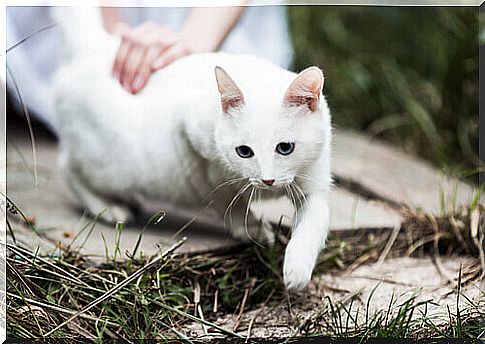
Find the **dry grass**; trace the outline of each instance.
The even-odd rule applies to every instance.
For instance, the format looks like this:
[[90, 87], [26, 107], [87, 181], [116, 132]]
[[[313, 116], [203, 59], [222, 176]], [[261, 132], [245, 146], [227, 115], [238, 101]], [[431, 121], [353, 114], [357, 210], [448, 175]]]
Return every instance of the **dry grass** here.
[[[279, 241], [273, 251], [254, 246], [242, 246], [230, 252], [214, 252], [201, 255], [179, 254], [159, 255], [155, 264], [152, 257], [133, 258], [128, 252], [124, 263], [114, 263], [112, 258], [101, 264], [87, 260], [69, 248], [64, 248], [59, 255], [41, 256], [11, 241], [7, 246], [7, 318], [9, 337], [41, 337], [47, 334], [60, 338], [78, 337], [131, 339], [135, 338], [175, 338], [188, 340], [184, 326], [193, 321], [201, 323], [205, 331], [230, 337], [237, 337], [238, 323], [244, 314], [258, 309], [263, 304], [270, 308], [288, 301], [290, 296], [285, 293], [280, 273], [284, 248], [284, 244]], [[464, 267], [459, 277], [450, 278], [455, 288], [460, 288], [483, 275], [483, 247], [477, 244], [483, 241], [485, 208], [477, 204], [472, 211], [465, 208], [453, 214], [438, 218], [429, 215], [409, 212], [403, 225], [400, 229], [347, 233], [335, 233], [330, 236], [326, 249], [320, 257], [315, 273], [345, 274], [359, 266], [391, 257], [432, 255], [439, 269], [441, 255], [467, 255], [476, 257], [471, 265]], [[410, 330], [419, 323], [407, 319], [419, 304], [412, 298], [403, 303], [393, 323], [383, 312], [364, 323], [355, 323], [351, 326], [340, 323], [337, 308], [341, 309], [353, 299], [347, 296], [347, 303], [328, 299], [325, 307], [316, 311], [304, 322], [298, 326], [295, 335], [318, 334], [345, 336], [413, 336], [421, 338], [432, 335], [449, 336], [477, 335], [479, 331], [479, 319], [485, 315], [483, 305], [475, 305], [461, 311], [460, 326], [467, 329], [458, 331], [456, 315], [446, 324], [435, 325], [431, 322], [420, 326], [418, 331]], [[216, 324], [216, 320], [229, 314], [235, 314], [237, 324], [229, 329]], [[284, 238], [284, 232], [277, 237]]]
[[351, 232], [342, 232], [330, 239], [327, 244], [327, 248], [321, 256], [318, 267], [322, 272], [335, 267], [344, 272], [352, 271], [362, 264], [373, 263], [386, 258], [406, 256], [418, 257], [431, 254], [439, 265], [440, 255], [465, 255], [476, 256], [477, 260], [473, 267], [466, 268], [466, 276], [463, 283], [483, 275], [485, 263], [483, 259], [483, 241], [484, 215], [485, 209], [484, 205], [478, 204], [471, 210], [467, 208], [463, 208], [459, 211], [440, 217], [420, 212], [414, 212], [409, 209], [400, 209], [406, 219], [400, 227], [392, 230], [387, 229]]

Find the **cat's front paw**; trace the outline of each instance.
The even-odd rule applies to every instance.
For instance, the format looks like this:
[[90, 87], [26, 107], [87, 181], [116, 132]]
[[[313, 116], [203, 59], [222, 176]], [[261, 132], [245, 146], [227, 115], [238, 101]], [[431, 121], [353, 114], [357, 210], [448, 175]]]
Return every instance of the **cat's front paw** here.
[[246, 229], [245, 227], [235, 227], [231, 229], [231, 234], [233, 238], [244, 243], [249, 243], [253, 240], [250, 239], [252, 239], [249, 233]]
[[232, 231], [232, 236], [236, 239], [246, 243], [252, 242], [256, 242], [260, 244], [266, 245], [273, 248], [275, 241], [275, 236], [271, 224], [267, 221], [261, 220], [248, 229], [245, 226], [233, 228]]
[[102, 219], [107, 222], [113, 224], [118, 223], [116, 222], [128, 223], [132, 222], [134, 220], [134, 216], [130, 209], [128, 207], [122, 206], [112, 206], [106, 210], [102, 215]]
[[285, 285], [288, 290], [300, 290], [307, 286], [312, 277], [312, 273], [315, 263], [315, 255], [303, 246], [295, 245], [290, 241], [287, 247], [284, 262], [283, 272]]
[[268, 245], [270, 249], [271, 248], [274, 247], [275, 241], [275, 236], [272, 225], [271, 224], [268, 220], [264, 219], [260, 219], [260, 223], [257, 234], [258, 241]]

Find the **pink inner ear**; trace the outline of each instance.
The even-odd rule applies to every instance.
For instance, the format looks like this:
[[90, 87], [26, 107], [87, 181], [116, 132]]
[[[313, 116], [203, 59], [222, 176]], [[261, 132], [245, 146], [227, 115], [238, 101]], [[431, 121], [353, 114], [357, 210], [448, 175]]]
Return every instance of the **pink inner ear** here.
[[285, 100], [285, 103], [289, 106], [297, 106], [306, 105], [310, 111], [314, 112], [316, 110], [318, 102], [318, 98], [317, 98], [313, 96], [289, 96], [286, 102]]
[[223, 111], [227, 113], [230, 109], [244, 104], [244, 97], [241, 91], [236, 84], [224, 70], [220, 67], [216, 67], [215, 71], [217, 84], [221, 97], [221, 103]]
[[228, 99], [221, 98], [221, 102], [223, 111], [226, 112], [227, 112], [232, 108], [239, 106], [243, 104], [243, 99], [240, 97], [233, 97], [231, 98], [226, 98]]
[[299, 74], [286, 91], [284, 98], [284, 104], [287, 106], [296, 106], [307, 105], [308, 109], [313, 112], [317, 109], [318, 102], [323, 86], [323, 75], [317, 67], [310, 67]]

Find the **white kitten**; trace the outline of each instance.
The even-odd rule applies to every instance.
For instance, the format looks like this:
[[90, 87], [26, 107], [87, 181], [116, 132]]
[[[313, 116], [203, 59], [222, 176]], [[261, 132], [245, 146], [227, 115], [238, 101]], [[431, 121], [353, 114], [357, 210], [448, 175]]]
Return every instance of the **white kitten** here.
[[[220, 220], [224, 220], [228, 206], [232, 206], [230, 230], [237, 237], [257, 236], [271, 243], [275, 240], [266, 220], [255, 217], [248, 209], [248, 202], [258, 193], [264, 198], [277, 197], [285, 193], [291, 196], [298, 209], [284, 261], [284, 281], [288, 288], [302, 289], [309, 282], [317, 257], [325, 242], [329, 226], [328, 195], [331, 182], [330, 165], [331, 123], [327, 104], [321, 93], [324, 81], [321, 70], [312, 66], [297, 75], [256, 57], [225, 54], [200, 54], [180, 59], [153, 75], [144, 90], [137, 95], [128, 94], [110, 74], [118, 40], [103, 34], [99, 28], [104, 44], [91, 45], [102, 49], [93, 54], [87, 53], [85, 47], [71, 42], [71, 61], [59, 71], [55, 85], [61, 152], [60, 164], [66, 180], [83, 206], [94, 215], [108, 208], [105, 218], [110, 221], [128, 221], [131, 217], [128, 205], [140, 197], [165, 200], [181, 207], [199, 208], [209, 194]], [[65, 34], [66, 40], [75, 39], [76, 33]]]

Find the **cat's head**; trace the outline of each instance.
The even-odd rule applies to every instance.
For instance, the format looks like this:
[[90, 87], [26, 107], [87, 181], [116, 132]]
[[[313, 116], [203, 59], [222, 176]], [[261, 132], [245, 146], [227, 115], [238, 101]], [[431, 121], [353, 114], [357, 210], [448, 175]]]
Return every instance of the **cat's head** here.
[[305, 177], [304, 172], [319, 156], [326, 138], [328, 122], [323, 119], [328, 111], [322, 92], [324, 81], [323, 73], [316, 67], [307, 68], [295, 77], [291, 77], [285, 87], [269, 87], [257, 89], [241, 90], [233, 79], [220, 67], [216, 67], [215, 72], [221, 103], [221, 118], [216, 128], [216, 145], [225, 165], [233, 172], [243, 178], [247, 178], [252, 184], [262, 188], [275, 189], [288, 185], [298, 176]]

